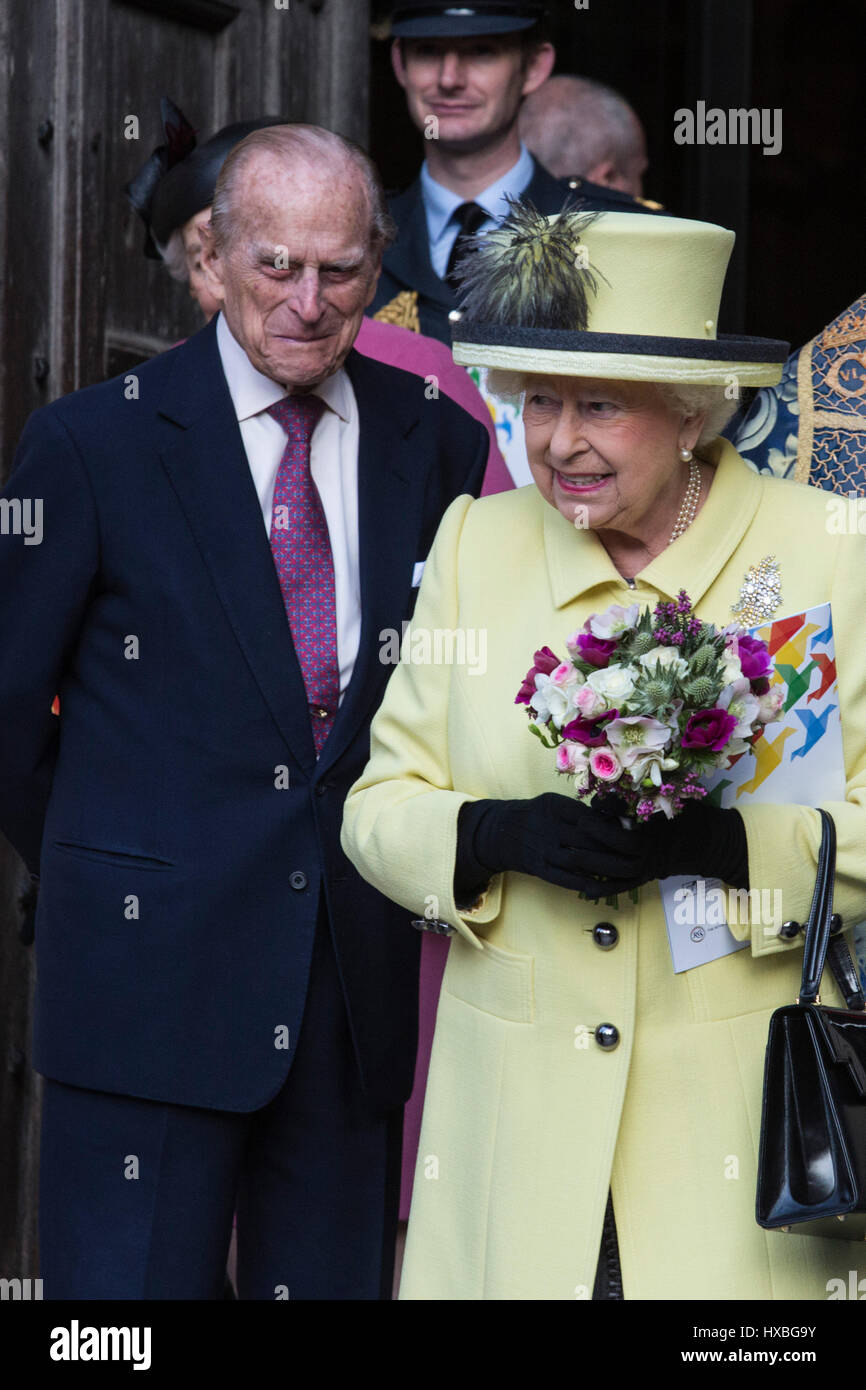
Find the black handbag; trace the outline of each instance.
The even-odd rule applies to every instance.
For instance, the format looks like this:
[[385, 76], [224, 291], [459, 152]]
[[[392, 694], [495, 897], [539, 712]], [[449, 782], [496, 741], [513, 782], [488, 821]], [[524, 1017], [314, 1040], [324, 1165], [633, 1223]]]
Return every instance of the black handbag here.
[[[822, 835], [816, 883], [806, 928], [801, 989], [797, 1003], [777, 1009], [772, 1015], [766, 1049], [755, 1218], [761, 1227], [794, 1233], [854, 1240], [866, 1239], [866, 1012], [847, 948], [838, 932], [842, 920], [832, 912], [837, 832], [832, 817], [821, 808]], [[834, 938], [836, 971], [849, 1005], [847, 1009], [822, 1007], [818, 992], [832, 934]]]

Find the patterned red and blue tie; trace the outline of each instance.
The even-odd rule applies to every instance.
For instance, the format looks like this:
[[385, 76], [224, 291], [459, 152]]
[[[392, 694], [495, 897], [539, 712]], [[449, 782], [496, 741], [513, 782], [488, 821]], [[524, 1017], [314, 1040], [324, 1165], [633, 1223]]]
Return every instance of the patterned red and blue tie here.
[[270, 542], [289, 624], [307, 695], [315, 747], [318, 756], [333, 725], [340, 694], [333, 559], [326, 518], [310, 467], [310, 448], [313, 432], [326, 406], [319, 397], [308, 395], [289, 395], [267, 409], [288, 436], [278, 469], [273, 496]]

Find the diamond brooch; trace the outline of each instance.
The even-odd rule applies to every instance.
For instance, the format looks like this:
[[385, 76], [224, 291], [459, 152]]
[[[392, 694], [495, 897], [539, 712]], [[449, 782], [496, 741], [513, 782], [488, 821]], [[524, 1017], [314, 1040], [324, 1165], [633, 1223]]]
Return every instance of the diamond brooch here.
[[778, 563], [773, 555], [765, 557], [757, 564], [750, 567], [745, 575], [737, 604], [731, 605], [731, 611], [743, 626], [751, 627], [772, 617], [781, 604], [781, 582]]

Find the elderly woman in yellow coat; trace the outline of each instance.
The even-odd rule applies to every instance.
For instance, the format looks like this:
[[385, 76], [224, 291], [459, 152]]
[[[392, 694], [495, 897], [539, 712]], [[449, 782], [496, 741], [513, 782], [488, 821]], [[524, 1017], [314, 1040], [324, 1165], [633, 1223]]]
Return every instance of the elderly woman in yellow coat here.
[[[824, 493], [753, 473], [718, 433], [732, 407], [730, 385], [778, 381], [785, 344], [716, 336], [715, 324], [733, 233], [708, 224], [637, 215], [561, 216], [560, 234], [519, 208], [467, 269], [465, 313], [455, 331], [456, 359], [510, 372], [524, 395], [527, 448], [535, 485], [480, 501], [458, 498], [446, 514], [426, 565], [414, 619], [372, 730], [370, 762], [346, 802], [342, 844], [363, 875], [418, 918], [454, 931], [438, 1014], [400, 1296], [405, 1299], [826, 1299], [835, 1279], [866, 1275], [866, 1244], [760, 1229], [754, 1215], [764, 1051], [770, 1013], [797, 995], [802, 951], [758, 910], [729, 926], [746, 947], [675, 974], [657, 879], [679, 873], [782, 893], [783, 919], [805, 920], [814, 884], [821, 825], [808, 804], [757, 804], [742, 796], [729, 811], [704, 803], [632, 828], [571, 796], [514, 700], [530, 654], [544, 645], [559, 651], [566, 636], [611, 604], [654, 606], [686, 589], [700, 618], [725, 627], [736, 609], [750, 624], [831, 602], [844, 749], [846, 799], [825, 803], [839, 829], [835, 907], [849, 926], [866, 916], [866, 542], [858, 535], [829, 535]], [[453, 641], [452, 660], [436, 660], [436, 633]], [[825, 977], [822, 1002], [843, 1005], [836, 982]]]

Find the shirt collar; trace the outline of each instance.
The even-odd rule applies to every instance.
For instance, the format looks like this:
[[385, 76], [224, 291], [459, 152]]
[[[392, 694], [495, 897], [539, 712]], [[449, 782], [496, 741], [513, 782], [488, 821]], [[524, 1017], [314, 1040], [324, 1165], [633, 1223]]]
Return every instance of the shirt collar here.
[[[281, 384], [270, 379], [255, 368], [229, 328], [224, 315], [219, 313], [216, 330], [218, 349], [237, 420], [241, 422], [260, 414], [288, 394]], [[310, 394], [319, 396], [344, 422], [349, 422], [351, 410], [350, 385], [345, 371], [341, 369], [310, 390]]]
[[[507, 215], [508, 209], [504, 196], [518, 197], [525, 192], [534, 175], [534, 163], [529, 150], [521, 142], [521, 152], [517, 163], [499, 179], [472, 199], [487, 212], [491, 220], [500, 221]], [[421, 170], [421, 180], [422, 192], [431, 240], [436, 242], [443, 233], [457, 208], [467, 200], [433, 179], [425, 161]]]
[[[638, 575], [632, 601], [642, 602], [642, 587], [671, 599], [684, 587], [694, 606], [703, 598], [743, 537], [757, 509], [762, 495], [762, 481], [727, 440], [719, 438], [700, 450], [701, 458], [715, 466], [715, 475], [704, 505], [686, 532], [654, 558]], [[557, 509], [544, 502], [543, 528], [550, 586], [554, 604], [559, 609], [594, 588], [608, 585], [621, 589], [626, 585], [595, 533], [576, 530]]]

